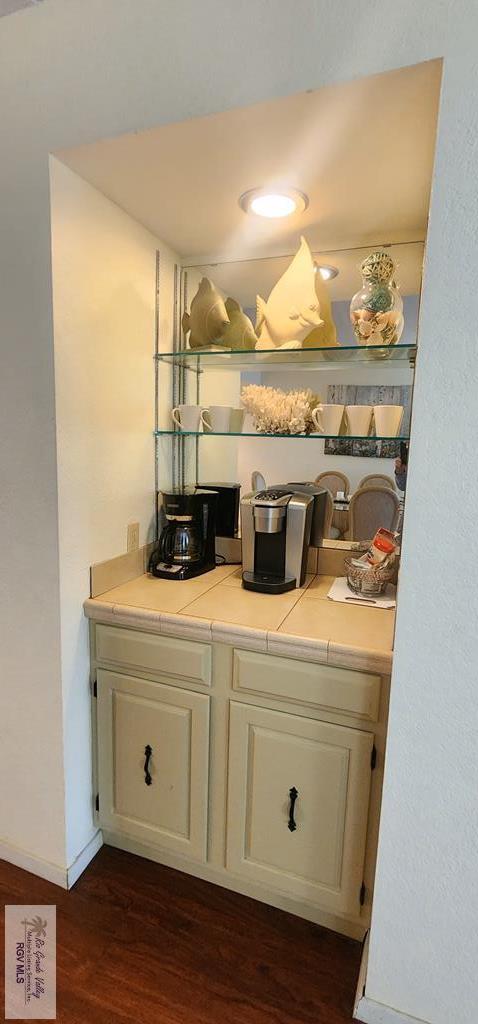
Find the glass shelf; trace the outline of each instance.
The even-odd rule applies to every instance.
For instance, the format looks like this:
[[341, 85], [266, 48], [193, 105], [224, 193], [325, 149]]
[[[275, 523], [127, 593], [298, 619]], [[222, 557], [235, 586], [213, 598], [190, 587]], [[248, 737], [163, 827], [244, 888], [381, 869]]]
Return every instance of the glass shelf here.
[[416, 353], [416, 345], [406, 344], [399, 344], [394, 346], [341, 346], [330, 348], [271, 349], [246, 351], [242, 350], [202, 349], [187, 349], [174, 352], [158, 353], [155, 358], [161, 362], [187, 367], [198, 373], [210, 368], [225, 370], [245, 370], [292, 369], [321, 368], [328, 369], [366, 363], [370, 367], [385, 367], [397, 363], [403, 365], [413, 365]]
[[314, 440], [358, 441], [373, 442], [394, 442], [409, 441], [409, 435], [401, 435], [394, 437], [387, 436], [329, 435], [320, 433], [310, 434], [281, 434], [277, 433], [241, 432], [185, 431], [169, 430], [165, 429], [154, 431], [155, 437], [163, 437], [167, 436], [181, 438], [185, 437], [204, 438], [218, 437], [255, 438], [266, 438], [270, 439], [277, 438], [283, 439]]

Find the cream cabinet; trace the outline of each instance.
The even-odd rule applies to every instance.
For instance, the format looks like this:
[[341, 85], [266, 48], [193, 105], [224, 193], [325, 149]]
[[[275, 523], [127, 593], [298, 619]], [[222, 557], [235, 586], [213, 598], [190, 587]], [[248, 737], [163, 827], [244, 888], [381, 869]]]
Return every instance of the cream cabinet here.
[[350, 914], [359, 911], [364, 859], [371, 772], [370, 768], [373, 736], [368, 733], [269, 709], [231, 702], [230, 717], [227, 865], [235, 873], [288, 893], [333, 912]]
[[200, 860], [206, 859], [209, 741], [209, 698], [205, 695], [138, 678], [100, 670], [97, 682], [98, 726], [100, 740], [98, 766], [98, 798], [100, 822], [107, 828], [147, 843]]
[[95, 791], [98, 821], [107, 842], [217, 883], [360, 939], [369, 923], [378, 824], [388, 682], [376, 674], [255, 651], [225, 643], [209, 643], [101, 621], [92, 625], [93, 725], [96, 738]]

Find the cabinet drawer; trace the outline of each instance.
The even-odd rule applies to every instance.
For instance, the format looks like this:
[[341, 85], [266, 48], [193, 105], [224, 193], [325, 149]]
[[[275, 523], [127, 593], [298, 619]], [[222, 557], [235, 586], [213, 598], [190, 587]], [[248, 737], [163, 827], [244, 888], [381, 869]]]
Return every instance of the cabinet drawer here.
[[207, 644], [138, 632], [129, 629], [99, 624], [96, 628], [96, 655], [97, 661], [115, 665], [121, 665], [165, 675], [169, 678], [180, 678], [210, 686], [211, 680], [211, 647]]
[[276, 698], [313, 707], [318, 707], [359, 717], [371, 721], [376, 721], [378, 716], [380, 693], [380, 677], [375, 675], [268, 655], [242, 650], [234, 650], [233, 686], [236, 691]]

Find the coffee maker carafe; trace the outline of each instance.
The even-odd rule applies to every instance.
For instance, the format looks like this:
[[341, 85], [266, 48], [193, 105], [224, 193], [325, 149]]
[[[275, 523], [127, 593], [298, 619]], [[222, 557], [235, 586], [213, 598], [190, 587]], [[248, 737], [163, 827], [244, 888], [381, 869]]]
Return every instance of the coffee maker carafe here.
[[191, 488], [162, 492], [162, 508], [166, 522], [160, 534], [159, 541], [150, 558], [149, 570], [155, 577], [180, 580], [189, 579], [215, 568], [215, 519], [218, 496], [216, 492]]
[[308, 550], [310, 539], [314, 498], [311, 494], [296, 493], [289, 487], [264, 490], [246, 495], [241, 502], [242, 553], [243, 565], [242, 583], [244, 588], [271, 594], [278, 594], [302, 586], [305, 580]]

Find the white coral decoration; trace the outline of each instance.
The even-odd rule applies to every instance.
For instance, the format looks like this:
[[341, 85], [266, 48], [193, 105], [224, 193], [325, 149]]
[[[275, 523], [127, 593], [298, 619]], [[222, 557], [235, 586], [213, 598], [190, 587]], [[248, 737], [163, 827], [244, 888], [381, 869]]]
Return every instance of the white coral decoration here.
[[241, 393], [241, 398], [246, 410], [253, 415], [256, 430], [261, 433], [288, 434], [293, 435], [307, 433], [314, 429], [311, 413], [321, 399], [309, 389], [285, 392], [280, 389], [250, 384], [243, 387]]

